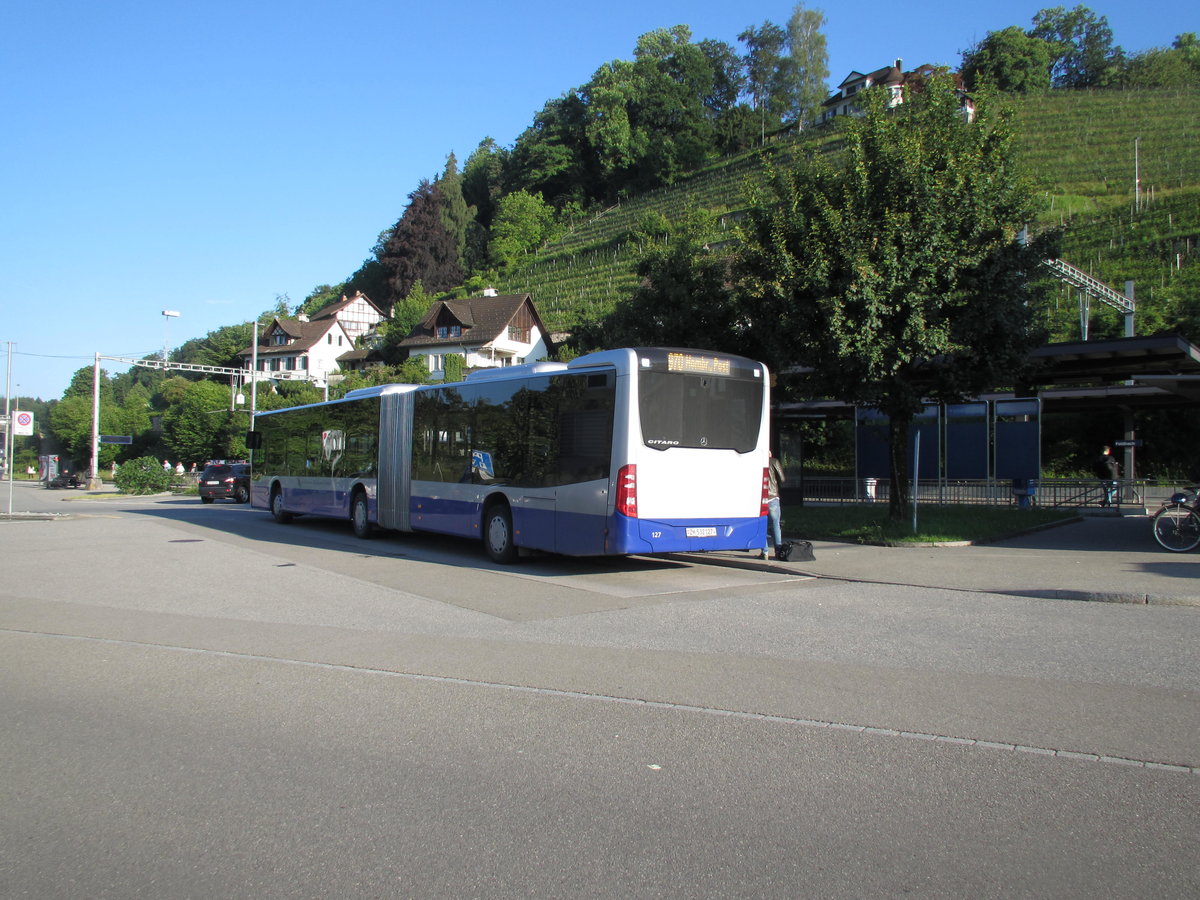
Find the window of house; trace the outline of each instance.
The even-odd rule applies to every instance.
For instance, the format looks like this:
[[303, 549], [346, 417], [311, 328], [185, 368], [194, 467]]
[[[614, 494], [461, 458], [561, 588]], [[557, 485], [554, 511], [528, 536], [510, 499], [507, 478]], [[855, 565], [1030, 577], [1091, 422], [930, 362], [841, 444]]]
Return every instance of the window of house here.
[[436, 335], [438, 339], [443, 339], [447, 338], [449, 334], [449, 330], [447, 326], [438, 326], [436, 329]]
[[457, 337], [461, 336], [462, 329], [460, 325], [452, 325], [449, 329], [449, 334], [453, 337]]
[[307, 356], [300, 356], [298, 364], [298, 368], [306, 371], [308, 367], [307, 364]]
[[431, 372], [441, 371], [443, 367], [443, 354], [432, 354], [428, 356], [429, 362], [429, 368]]
[[330, 332], [330, 334], [327, 334], [327, 344], [333, 345], [332, 344], [333, 340], [333, 336]]
[[511, 324], [508, 328], [508, 339], [519, 342], [528, 342], [529, 338], [529, 329]]

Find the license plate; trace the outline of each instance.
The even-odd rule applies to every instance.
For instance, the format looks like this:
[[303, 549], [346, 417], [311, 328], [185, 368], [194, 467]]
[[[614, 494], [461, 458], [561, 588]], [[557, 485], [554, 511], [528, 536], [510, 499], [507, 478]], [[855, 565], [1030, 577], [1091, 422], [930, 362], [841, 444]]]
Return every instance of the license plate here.
[[206, 485], [218, 485], [221, 483], [218, 481], [208, 481], [207, 480]]
[[716, 527], [689, 527], [685, 529], [687, 538], [695, 538], [714, 537], [718, 534]]

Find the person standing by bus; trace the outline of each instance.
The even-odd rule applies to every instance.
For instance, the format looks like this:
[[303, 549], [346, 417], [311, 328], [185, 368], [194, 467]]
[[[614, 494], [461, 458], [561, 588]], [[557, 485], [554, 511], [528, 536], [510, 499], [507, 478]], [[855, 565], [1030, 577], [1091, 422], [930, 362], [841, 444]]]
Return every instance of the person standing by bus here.
[[784, 479], [783, 469], [779, 461], [768, 450], [768, 489], [767, 496], [768, 522], [767, 547], [760, 551], [760, 559], [767, 559], [767, 549], [774, 547], [778, 555], [778, 549], [783, 543], [781, 531], [781, 512], [780, 489]]

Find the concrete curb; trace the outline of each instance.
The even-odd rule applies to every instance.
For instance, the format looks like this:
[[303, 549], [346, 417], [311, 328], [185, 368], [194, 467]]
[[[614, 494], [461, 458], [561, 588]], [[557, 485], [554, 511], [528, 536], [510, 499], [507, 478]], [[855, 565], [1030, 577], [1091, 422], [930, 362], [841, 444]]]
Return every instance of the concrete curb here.
[[668, 557], [698, 564], [735, 568], [792, 576], [796, 578], [851, 583], [988, 594], [1083, 602], [1095, 602], [1150, 606], [1200, 607], [1200, 595], [1182, 595], [1116, 591], [1108, 592], [1076, 591], [1053, 588], [974, 588], [927, 584], [881, 579], [868, 579], [819, 573], [803, 568], [803, 561], [794, 564], [748, 557], [736, 557], [715, 553], [672, 553]]

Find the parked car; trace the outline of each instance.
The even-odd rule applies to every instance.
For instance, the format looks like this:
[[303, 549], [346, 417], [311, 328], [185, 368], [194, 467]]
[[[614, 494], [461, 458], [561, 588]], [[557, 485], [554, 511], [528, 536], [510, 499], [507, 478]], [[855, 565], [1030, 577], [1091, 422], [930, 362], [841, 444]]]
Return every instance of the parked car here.
[[77, 488], [86, 486], [86, 480], [74, 473], [63, 471], [46, 481], [46, 488]]
[[198, 488], [201, 503], [211, 503], [220, 498], [231, 499], [238, 503], [247, 503], [250, 497], [250, 466], [246, 464], [221, 464], [208, 465], [199, 477]]

